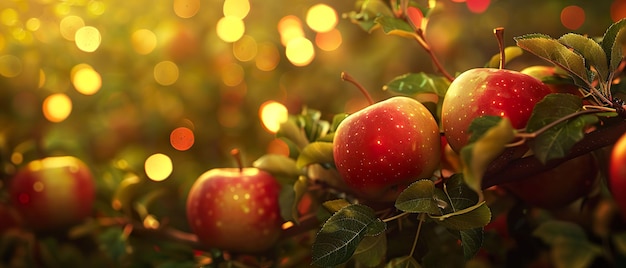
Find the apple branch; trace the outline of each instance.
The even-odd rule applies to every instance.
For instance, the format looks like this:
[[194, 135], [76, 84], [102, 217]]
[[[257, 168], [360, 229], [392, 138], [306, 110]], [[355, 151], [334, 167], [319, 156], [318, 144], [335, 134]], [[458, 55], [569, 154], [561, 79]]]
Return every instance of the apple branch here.
[[438, 71], [440, 71], [444, 77], [451, 82], [454, 80], [454, 77], [447, 72], [434, 53], [430, 46], [426, 40], [423, 30], [420, 28], [416, 29], [415, 30], [415, 34], [416, 32], [415, 38], [418, 43], [428, 54]]

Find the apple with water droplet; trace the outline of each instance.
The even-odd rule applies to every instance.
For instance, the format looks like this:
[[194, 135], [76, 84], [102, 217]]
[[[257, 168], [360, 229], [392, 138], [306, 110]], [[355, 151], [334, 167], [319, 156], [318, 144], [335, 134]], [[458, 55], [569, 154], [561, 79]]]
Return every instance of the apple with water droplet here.
[[208, 246], [231, 251], [253, 253], [268, 250], [276, 243], [281, 233], [283, 220], [280, 214], [279, 201], [280, 185], [274, 177], [265, 171], [253, 167], [241, 168], [214, 168], [200, 175], [191, 188], [187, 199], [186, 208], [188, 221], [192, 230], [198, 237], [199, 241]]
[[438, 124], [430, 112], [424, 105], [412, 98], [401, 96], [396, 96], [371, 105], [349, 116], [340, 123], [335, 133], [333, 144], [333, 154], [336, 167], [345, 182], [355, 194], [369, 200], [376, 201], [393, 201], [410, 183], [423, 178], [430, 178], [439, 165], [441, 150], [441, 141]]
[[547, 86], [537, 79], [525, 74], [512, 70], [488, 68], [476, 68], [463, 72], [452, 82], [447, 91], [442, 104], [442, 127], [448, 142], [455, 152], [459, 152], [463, 146], [467, 145], [470, 134], [468, 128], [474, 119], [481, 116], [499, 116], [509, 118], [513, 127], [520, 129], [525, 127], [535, 105], [551, 92]]
[[9, 192], [13, 207], [18, 211], [26, 226], [38, 230], [52, 230], [67, 227], [78, 223], [92, 214], [95, 197], [95, 183], [93, 175], [88, 166], [78, 158], [71, 156], [55, 156], [32, 161], [20, 168], [10, 181]]

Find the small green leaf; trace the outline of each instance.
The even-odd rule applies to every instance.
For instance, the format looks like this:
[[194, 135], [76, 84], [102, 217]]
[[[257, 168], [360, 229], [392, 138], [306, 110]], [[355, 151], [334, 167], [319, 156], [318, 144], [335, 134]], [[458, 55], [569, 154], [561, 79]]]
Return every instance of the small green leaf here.
[[296, 123], [296, 119], [290, 116], [290, 119], [282, 123], [276, 135], [279, 138], [283, 138], [290, 141], [294, 144], [299, 148], [303, 148], [309, 143], [305, 134], [304, 130]]
[[299, 223], [298, 219], [299, 219], [298, 209], [297, 208], [298, 204], [304, 195], [307, 191], [308, 185], [308, 177], [306, 176], [300, 176], [293, 186], [294, 193], [294, 197], [292, 205], [292, 216], [291, 218], [297, 223]]
[[345, 113], [340, 113], [335, 115], [334, 115], [330, 129], [331, 132], [335, 132], [337, 129], [337, 128], [342, 121], [347, 118], [349, 114]]
[[322, 204], [329, 212], [334, 213], [335, 213], [343, 208], [348, 206], [352, 204], [347, 201], [348, 200], [342, 199], [334, 199], [336, 200], [331, 200], [327, 201]]
[[551, 247], [550, 256], [556, 267], [578, 267], [582, 268], [587, 267], [591, 264], [595, 257], [603, 253], [600, 247], [590, 242], [587, 238], [584, 230], [578, 225], [574, 223], [565, 221], [550, 220], [543, 223], [533, 232], [534, 236], [538, 237]]
[[471, 135], [468, 141], [469, 143], [473, 143], [481, 137], [490, 129], [498, 124], [503, 117], [497, 116], [492, 116], [486, 115], [488, 116], [481, 116], [474, 119], [469, 126], [468, 131]]
[[441, 196], [441, 199], [448, 203], [450, 205], [443, 209], [444, 214], [452, 213], [473, 206], [479, 202], [479, 197], [476, 191], [470, 188], [465, 182], [464, 177], [462, 173], [457, 173], [452, 176], [446, 180], [444, 186], [444, 190], [441, 190], [441, 193], [437, 193], [437, 196]]
[[[560, 123], [540, 134], [530, 142], [531, 148], [538, 159], [543, 163], [553, 159], [561, 158], [567, 155], [572, 146], [584, 138], [586, 127], [597, 123], [599, 119], [596, 115], [590, 114], [580, 115]], [[534, 132], [555, 121], [561, 118], [575, 113], [582, 108], [582, 99], [574, 95], [563, 93], [548, 94], [542, 101], [537, 103], [527, 124], [526, 130], [530, 133]]]
[[607, 58], [609, 65], [610, 72], [614, 72], [618, 67], [623, 58], [623, 54], [622, 45], [626, 38], [626, 31], [623, 30], [626, 28], [626, 19], [622, 19], [619, 21], [614, 23], [608, 28], [603, 37], [601, 44]]
[[439, 215], [442, 214], [434, 197], [434, 184], [431, 180], [425, 179], [423, 180], [418, 180], [410, 185], [402, 192], [400, 194], [396, 200], [395, 205], [396, 208], [402, 211], [416, 213], [423, 213]]
[[530, 34], [514, 38], [518, 46], [568, 71], [572, 75], [575, 80], [583, 83], [588, 86], [591, 82], [591, 78], [588, 70], [585, 66], [585, 59], [579, 54], [571, 50], [557, 40], [542, 34]]
[[466, 261], [472, 259], [478, 252], [482, 246], [484, 237], [484, 230], [481, 226], [481, 228], [477, 228], [464, 230], [460, 230], [461, 244], [463, 249], [464, 257]]
[[404, 257], [399, 257], [395, 258], [388, 262], [385, 266], [385, 268], [420, 268], [422, 267], [413, 257], [409, 256], [402, 256]]
[[334, 163], [333, 156], [333, 143], [325, 142], [313, 142], [304, 147], [296, 161], [296, 165], [298, 169], [299, 169], [311, 164], [317, 164]]
[[601, 46], [594, 40], [584, 36], [578, 34], [570, 33], [564, 35], [557, 40], [567, 46], [573, 48], [577, 52], [583, 56], [587, 64], [593, 66], [597, 71], [599, 76], [602, 81], [606, 81], [609, 72], [607, 58], [605, 53]]
[[298, 209], [296, 205], [295, 207], [296, 202], [294, 202], [295, 198], [295, 190], [291, 187], [281, 187], [279, 195], [279, 205], [281, 217], [285, 220], [289, 221], [291, 220], [295, 221], [298, 213], [293, 211]]
[[[509, 62], [514, 59], [522, 55], [523, 54], [523, 50], [519, 47], [511, 46], [504, 48], [505, 58], [506, 62]], [[500, 53], [496, 54], [495, 54], [485, 66], [487, 68], [499, 68], [500, 58]]]
[[510, 143], [515, 138], [515, 132], [508, 118], [503, 118], [497, 125], [491, 128], [475, 142], [463, 148], [460, 153], [462, 164], [463, 162], [463, 173], [466, 184], [472, 189], [477, 192], [482, 192], [482, 177], [487, 168], [491, 163], [495, 159], [506, 149], [506, 144]]
[[441, 76], [421, 72], [419, 73], [409, 73], [396, 77], [384, 86], [382, 90], [388, 90], [399, 93], [410, 95], [424, 93], [433, 93], [439, 96], [444, 96], [450, 83], [446, 78]]
[[277, 177], [282, 177], [295, 178], [287, 183], [292, 184], [302, 172], [297, 168], [295, 160], [283, 155], [273, 154], [267, 154], [262, 156], [258, 159], [252, 163], [253, 167], [263, 170]]
[[353, 11], [347, 14], [353, 23], [357, 24], [366, 31], [371, 32], [376, 28], [377, 24], [375, 21], [376, 18], [380, 16], [385, 16], [394, 17], [393, 13], [389, 6], [382, 0], [369, 0], [367, 1], [362, 1], [359, 12]]
[[387, 237], [385, 233], [374, 236], [366, 236], [359, 244], [353, 255], [354, 259], [358, 262], [368, 267], [374, 267], [382, 263], [386, 256], [387, 250]]
[[390, 35], [395, 35], [403, 37], [412, 38], [418, 38], [412, 27], [404, 20], [399, 18], [387, 16], [381, 16], [376, 18], [375, 22], [381, 25], [384, 33]]
[[456, 211], [456, 212], [440, 216], [436, 216], [428, 215], [437, 223], [450, 229], [457, 230], [465, 230], [483, 227], [487, 225], [491, 220], [491, 212], [489, 208], [484, 201], [470, 207]]
[[343, 208], [331, 216], [324, 224], [318, 233], [312, 247], [312, 264], [318, 266], [335, 266], [346, 262], [350, 259], [360, 243], [366, 235], [375, 235], [386, 228], [385, 223], [375, 216], [375, 212], [370, 208], [366, 206], [358, 204], [354, 204]]

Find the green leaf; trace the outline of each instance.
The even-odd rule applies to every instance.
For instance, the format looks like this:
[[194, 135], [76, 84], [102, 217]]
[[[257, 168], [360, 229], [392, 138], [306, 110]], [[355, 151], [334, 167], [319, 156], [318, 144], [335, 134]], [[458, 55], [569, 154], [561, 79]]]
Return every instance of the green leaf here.
[[333, 155], [333, 143], [325, 142], [313, 142], [304, 147], [301, 152], [296, 161], [296, 165], [298, 169], [302, 168], [311, 164], [334, 164]]
[[570, 33], [564, 35], [557, 40], [567, 46], [572, 48], [581, 55], [585, 58], [587, 64], [593, 66], [597, 71], [601, 81], [606, 81], [608, 78], [608, 74], [609, 74], [607, 58], [605, 53], [601, 46], [594, 40], [584, 36], [578, 34]]
[[461, 244], [463, 249], [464, 257], [466, 261], [472, 259], [478, 252], [482, 246], [484, 237], [484, 230], [481, 226], [481, 228], [477, 228], [464, 230], [460, 230]]
[[309, 143], [306, 136], [304, 130], [295, 122], [297, 121], [294, 117], [290, 117], [290, 119], [282, 123], [276, 135], [279, 138], [283, 138], [290, 141], [294, 144], [299, 148], [303, 148]]
[[491, 220], [491, 212], [489, 208], [484, 201], [470, 207], [456, 211], [456, 212], [440, 216], [436, 216], [428, 215], [437, 223], [450, 229], [457, 230], [465, 230], [483, 227], [487, 225]]
[[442, 214], [435, 199], [434, 189], [435, 189], [434, 183], [431, 180], [425, 179], [423, 180], [419, 180], [411, 184], [403, 191], [400, 194], [396, 200], [395, 205], [396, 208], [402, 211], [416, 213], [423, 213], [439, 215]]
[[253, 167], [263, 170], [277, 177], [282, 177], [293, 178], [284, 183], [292, 184], [302, 172], [297, 168], [295, 160], [283, 155], [273, 154], [267, 154], [262, 156], [258, 159], [252, 163]]
[[294, 195], [294, 199], [292, 205], [292, 216], [291, 218], [297, 223], [299, 223], [298, 218], [299, 220], [298, 210], [297, 208], [298, 204], [304, 195], [307, 191], [308, 185], [308, 177], [306, 176], [300, 176], [293, 186]]
[[410, 25], [404, 20], [399, 18], [388, 16], [381, 16], [376, 18], [375, 22], [381, 25], [384, 33], [390, 35], [395, 35], [403, 37], [412, 38], [418, 38], [411, 25]]
[[358, 204], [354, 204], [343, 208], [331, 216], [324, 224], [318, 233], [312, 247], [312, 264], [319, 266], [335, 266], [346, 262], [350, 259], [360, 243], [367, 235], [374, 235], [379, 234], [386, 228], [386, 224], [376, 217], [374, 211], [370, 208], [366, 206]]
[[127, 254], [127, 237], [123, 233], [122, 228], [112, 227], [107, 229], [98, 235], [99, 249], [109, 256], [112, 260], [119, 261]]
[[345, 113], [341, 113], [334, 115], [330, 128], [331, 133], [332, 132], [334, 132], [338, 129], [337, 128], [342, 121], [347, 118], [349, 114]]
[[463, 173], [458, 173], [453, 175], [445, 181], [444, 190], [437, 189], [436, 194], [440, 199], [445, 201], [449, 206], [444, 207], [443, 212], [445, 214], [453, 213], [466, 208], [473, 206], [479, 202], [479, 197], [476, 191], [472, 189], [465, 183]]
[[505, 146], [513, 140], [515, 136], [515, 132], [508, 118], [504, 118], [497, 123], [497, 125], [491, 128], [480, 138], [476, 141], [465, 147], [461, 150], [460, 154], [463, 165], [463, 173], [466, 184], [472, 189], [477, 192], [481, 192], [482, 181], [482, 177], [487, 168], [491, 163], [495, 159], [505, 150]]
[[[580, 115], [560, 123], [552, 127], [540, 134], [530, 142], [531, 148], [538, 159], [543, 163], [553, 159], [561, 158], [567, 155], [572, 146], [584, 138], [585, 132], [585, 128], [599, 121], [598, 116], [591, 114]], [[526, 128], [527, 132], [532, 133], [561, 118], [575, 113], [581, 109], [582, 105], [582, 99], [574, 95], [563, 93], [548, 94], [542, 101], [537, 103], [529, 120]]]
[[603, 253], [600, 247], [588, 241], [584, 230], [578, 225], [574, 223], [565, 221], [550, 220], [543, 223], [533, 232], [533, 235], [542, 239], [544, 243], [548, 244], [551, 248], [550, 256], [556, 267], [568, 268], [571, 267], [578, 267], [582, 268], [587, 267], [591, 264], [595, 257]]
[[359, 244], [353, 255], [354, 259], [358, 262], [368, 267], [373, 267], [377, 266], [382, 263], [386, 256], [387, 250], [387, 237], [385, 233], [374, 236], [366, 236]]
[[[504, 48], [505, 59], [507, 63], [523, 54], [523, 50], [519, 47], [511, 46]], [[498, 54], [493, 55], [489, 62], [484, 66], [487, 68], [499, 68], [500, 58], [500, 53], [496, 53]]]
[[586, 86], [590, 85], [591, 79], [588, 69], [585, 66], [585, 59], [579, 54], [571, 50], [563, 44], [547, 35], [539, 34], [530, 34], [514, 38], [518, 46], [560, 67], [569, 72], [578, 83], [582, 83]]
[[626, 28], [626, 19], [621, 19], [621, 20], [612, 24], [607, 30], [604, 35], [602, 39], [601, 45], [604, 51], [606, 56], [609, 63], [609, 72], [614, 72], [618, 67], [623, 57], [623, 50], [622, 46], [626, 38], [626, 31], [623, 30]]
[[298, 209], [295, 201], [294, 203], [295, 197], [295, 190], [291, 187], [281, 187], [279, 194], [279, 204], [281, 217], [285, 220], [289, 221], [290, 220], [296, 220], [297, 212], [293, 211]]
[[336, 213], [337, 212], [343, 208], [348, 206], [352, 204], [347, 201], [348, 200], [342, 199], [334, 199], [336, 200], [331, 200], [327, 201], [322, 204], [328, 211], [332, 213]]
[[422, 266], [411, 256], [402, 256], [404, 257], [399, 257], [395, 258], [388, 262], [385, 266], [385, 268], [421, 268]]
[[399, 93], [410, 95], [424, 93], [433, 93], [439, 96], [444, 96], [450, 83], [446, 78], [438, 75], [429, 74], [422, 72], [418, 73], [409, 73], [396, 77], [384, 86], [382, 90], [388, 90]]
[[370, 32], [376, 28], [377, 24], [375, 21], [376, 18], [380, 16], [385, 16], [394, 17], [393, 13], [389, 6], [384, 1], [380, 0], [367, 0], [363, 1], [358, 12], [353, 11], [347, 14], [348, 18], [354, 23], [359, 25], [363, 30]]
[[470, 144], [476, 141], [486, 133], [490, 129], [496, 126], [503, 118], [499, 116], [492, 116], [486, 115], [488, 116], [481, 116], [474, 119], [469, 126], [468, 131], [471, 135], [468, 141]]

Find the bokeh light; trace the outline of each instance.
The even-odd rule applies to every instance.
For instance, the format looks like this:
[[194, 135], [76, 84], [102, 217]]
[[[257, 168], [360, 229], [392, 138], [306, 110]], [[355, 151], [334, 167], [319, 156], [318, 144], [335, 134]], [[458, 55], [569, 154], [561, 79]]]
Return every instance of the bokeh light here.
[[274, 101], [265, 101], [260, 107], [259, 112], [259, 116], [264, 127], [268, 132], [272, 133], [276, 133], [279, 129], [281, 124], [288, 120], [288, 109], [282, 104], [278, 102]]
[[298, 17], [291, 15], [289, 15], [284, 17], [279, 21], [278, 25], [278, 29], [281, 39], [281, 43], [285, 46], [292, 40], [296, 38], [300, 38], [304, 37], [304, 31], [302, 27], [302, 23]]
[[240, 61], [245, 62], [253, 60], [256, 55], [258, 50], [256, 40], [252, 37], [248, 35], [244, 35], [237, 41], [233, 45], [233, 53], [235, 57]]
[[338, 29], [334, 29], [328, 32], [317, 33], [316, 35], [315, 42], [317, 46], [318, 47], [322, 50], [327, 51], [333, 51], [337, 49], [341, 46], [343, 40], [342, 37], [341, 33]]
[[331, 7], [327, 5], [323, 4], [317, 4], [309, 8], [306, 15], [306, 22], [309, 27], [313, 30], [317, 32], [326, 32], [330, 31], [334, 29], [338, 22], [337, 12]]
[[98, 92], [102, 85], [102, 79], [99, 73], [89, 66], [79, 65], [80, 67], [75, 67], [76, 70], [72, 72], [72, 83], [75, 89], [80, 93], [86, 95], [92, 95]]
[[223, 12], [224, 16], [230, 16], [238, 18], [242, 20], [247, 16], [250, 10], [250, 4], [248, 0], [225, 0], [224, 3], [223, 8]]
[[200, 4], [201, 6], [200, 0], [174, 0], [173, 5], [174, 12], [178, 17], [183, 18], [190, 18], [196, 15], [200, 8]]
[[101, 43], [101, 36], [99, 31], [97, 28], [90, 26], [84, 26], [77, 30], [74, 37], [76, 45], [79, 49], [85, 52], [93, 52], [97, 50]]
[[41, 24], [41, 20], [37, 18], [31, 18], [26, 21], [26, 29], [30, 31], [36, 31], [40, 28]]
[[70, 16], [65, 17], [60, 21], [59, 28], [60, 32], [63, 38], [70, 41], [74, 41], [77, 30], [85, 26], [85, 24], [82, 18], [77, 16], [72, 15]]
[[57, 93], [49, 96], [44, 99], [42, 109], [44, 116], [48, 121], [57, 123], [63, 121], [71, 114], [72, 108], [72, 102], [70, 98], [65, 94], [61, 93]]
[[468, 0], [466, 1], [465, 1], [468, 8], [471, 12], [479, 14], [484, 12], [489, 8], [490, 4], [490, 0]]
[[179, 127], [175, 129], [170, 133], [170, 143], [173, 148], [180, 151], [185, 151], [189, 149], [193, 146], [195, 139], [194, 134], [192, 130], [186, 127]]
[[571, 5], [562, 9], [560, 16], [561, 22], [563, 26], [571, 30], [575, 30], [579, 28], [584, 24], [585, 20], [585, 10], [580, 7], [575, 5]]
[[222, 69], [221, 74], [222, 80], [225, 85], [233, 87], [238, 85], [241, 84], [244, 79], [245, 72], [242, 66], [236, 63], [231, 63], [223, 66]]
[[168, 86], [174, 84], [178, 80], [179, 76], [179, 71], [178, 67], [175, 62], [169, 61], [161, 61], [155, 65], [154, 70], [154, 78], [157, 83], [164, 86]]
[[171, 174], [173, 170], [173, 166], [172, 161], [170, 157], [164, 154], [160, 153], [156, 153], [148, 157], [145, 161], [144, 166], [145, 172], [149, 179], [156, 181], [162, 181], [168, 178]]
[[240, 39], [244, 35], [245, 31], [245, 25], [242, 19], [232, 16], [225, 16], [218, 20], [216, 28], [217, 34], [220, 39], [224, 41], [229, 43], [234, 42]]
[[280, 61], [280, 54], [277, 47], [272, 43], [266, 42], [268, 43], [262, 43], [258, 45], [258, 50], [257, 55], [255, 59], [255, 64], [258, 69], [264, 71], [271, 71], [275, 69]]
[[133, 49], [139, 54], [144, 55], [151, 53], [155, 49], [157, 45], [157, 38], [155, 34], [151, 31], [147, 29], [139, 29], [132, 34], [131, 39]]
[[268, 143], [266, 151], [269, 154], [276, 154], [280, 155], [289, 156], [289, 147], [287, 143], [283, 140], [279, 138], [275, 138]]
[[626, 18], [626, 0], [614, 0], [611, 5], [610, 8], [610, 14], [612, 21], [616, 22], [620, 20], [621, 19]]
[[11, 8], [4, 8], [0, 13], [0, 20], [4, 25], [11, 26], [15, 26], [19, 21], [19, 14], [15, 9]]
[[17, 57], [13, 55], [2, 55], [4, 56], [0, 56], [0, 75], [6, 77], [15, 77], [19, 75], [22, 71], [23, 67], [22, 65], [22, 61]]
[[287, 44], [285, 53], [287, 58], [293, 65], [298, 66], [305, 66], [312, 62], [315, 56], [315, 51], [313, 45], [311, 41], [304, 37], [303, 37], [293, 39]]

